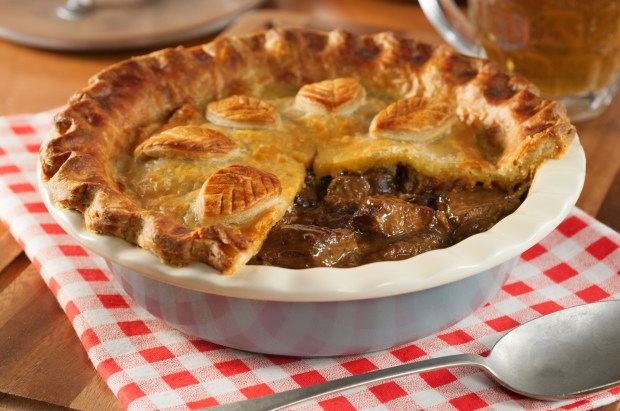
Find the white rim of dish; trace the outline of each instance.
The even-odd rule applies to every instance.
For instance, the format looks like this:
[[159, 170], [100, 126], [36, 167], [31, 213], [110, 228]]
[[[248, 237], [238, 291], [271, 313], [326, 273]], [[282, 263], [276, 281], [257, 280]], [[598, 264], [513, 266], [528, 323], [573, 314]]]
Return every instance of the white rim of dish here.
[[53, 203], [46, 183], [42, 180], [39, 166], [39, 189], [47, 208], [61, 227], [81, 245], [110, 261], [149, 278], [180, 287], [216, 295], [256, 300], [299, 302], [321, 302], [354, 300], [385, 297], [420, 291], [460, 280], [492, 268], [521, 254], [554, 230], [568, 214], [578, 199], [585, 179], [585, 154], [577, 136], [562, 158], [547, 161], [539, 168], [524, 202], [515, 212], [500, 221], [488, 231], [470, 237], [450, 247], [427, 252], [405, 260], [373, 263], [351, 268], [339, 268], [321, 267], [296, 270], [269, 266], [246, 266], [234, 275], [223, 275], [204, 263], [195, 263], [182, 267], [172, 267], [164, 264], [152, 253], [113, 236], [95, 234], [86, 229], [81, 212], [56, 207]]

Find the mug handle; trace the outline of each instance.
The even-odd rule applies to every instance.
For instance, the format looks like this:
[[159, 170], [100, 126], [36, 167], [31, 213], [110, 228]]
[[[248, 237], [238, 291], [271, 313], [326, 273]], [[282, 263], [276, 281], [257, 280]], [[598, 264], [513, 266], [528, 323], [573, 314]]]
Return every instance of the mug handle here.
[[454, 0], [418, 0], [421, 7], [427, 18], [446, 42], [455, 49], [464, 54], [477, 57], [486, 57], [484, 50], [477, 40], [474, 28], [468, 20], [459, 9]]

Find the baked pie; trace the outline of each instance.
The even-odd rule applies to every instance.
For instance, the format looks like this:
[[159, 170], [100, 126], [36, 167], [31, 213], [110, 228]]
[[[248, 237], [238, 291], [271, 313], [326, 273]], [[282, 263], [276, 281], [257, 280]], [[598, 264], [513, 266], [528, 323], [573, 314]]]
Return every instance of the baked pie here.
[[492, 62], [463, 56], [443, 46], [436, 47], [387, 33], [358, 36], [339, 30], [326, 33], [291, 28], [222, 39], [198, 47], [167, 49], [118, 63], [93, 77], [86, 88], [73, 96], [68, 107], [56, 116], [51, 136], [40, 149], [41, 166], [55, 204], [82, 212], [88, 230], [117, 236], [157, 254], [167, 264], [180, 265], [195, 261], [204, 262], [229, 275], [249, 262], [298, 268], [319, 265], [347, 267], [379, 260], [401, 259], [434, 248], [443, 247], [489, 227], [517, 207], [540, 163], [562, 155], [576, 133], [560, 103], [541, 98], [533, 85], [521, 77], [508, 75]]

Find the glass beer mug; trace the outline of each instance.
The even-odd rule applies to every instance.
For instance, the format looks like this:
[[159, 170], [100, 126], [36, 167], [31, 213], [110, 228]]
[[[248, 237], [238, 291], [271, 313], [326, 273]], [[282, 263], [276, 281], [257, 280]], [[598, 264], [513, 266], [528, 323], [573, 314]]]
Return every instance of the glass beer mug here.
[[567, 107], [570, 116], [573, 121], [590, 119], [602, 112], [611, 102], [620, 82], [620, 0], [468, 0], [467, 19], [452, 0], [418, 0], [427, 17], [447, 43], [462, 53], [482, 57], [487, 57], [500, 63], [510, 72], [515, 72], [527, 78], [538, 86], [544, 96], [562, 101]]

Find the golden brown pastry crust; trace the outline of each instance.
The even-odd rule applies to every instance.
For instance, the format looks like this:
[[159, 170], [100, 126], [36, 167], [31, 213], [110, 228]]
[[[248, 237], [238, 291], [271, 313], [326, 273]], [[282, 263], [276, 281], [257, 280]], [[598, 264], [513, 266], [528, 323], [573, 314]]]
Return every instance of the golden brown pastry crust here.
[[268, 128], [273, 128], [278, 126], [279, 122], [279, 116], [276, 108], [270, 104], [251, 96], [243, 95], [235, 95], [216, 101], [212, 102], [207, 105], [207, 119], [213, 123], [221, 126], [245, 128], [263, 127]]
[[203, 186], [197, 199], [198, 213], [203, 223], [216, 222], [243, 223], [247, 220], [255, 217], [266, 208], [266, 205], [280, 195], [282, 190], [279, 179], [274, 175], [249, 166], [229, 165], [218, 170], [210, 176]]
[[302, 86], [296, 95], [296, 105], [301, 109], [310, 112], [324, 114], [350, 114], [361, 105], [366, 95], [365, 90], [357, 80], [352, 78], [337, 78], [309, 84]]
[[399, 140], [415, 142], [431, 142], [447, 134], [456, 118], [454, 111], [450, 104], [444, 101], [431, 100], [419, 97], [401, 99], [391, 104], [375, 116], [370, 126], [370, 135], [379, 138], [389, 138]]
[[[375, 165], [389, 165], [404, 161], [422, 172], [441, 178], [459, 178], [471, 183], [494, 184], [508, 188], [528, 182], [542, 161], [561, 155], [576, 133], [559, 102], [544, 100], [529, 82], [520, 77], [506, 75], [495, 63], [460, 55], [443, 46], [435, 47], [387, 33], [359, 37], [340, 30], [327, 33], [292, 29], [268, 31], [240, 37], [224, 38], [202, 46], [164, 50], [118, 63], [93, 77], [86, 88], [73, 96], [68, 107], [56, 116], [50, 139], [42, 146], [40, 156], [43, 175], [48, 180], [53, 199], [59, 206], [82, 211], [88, 229], [123, 238], [155, 253], [165, 262], [178, 265], [200, 260], [225, 273], [234, 272], [257, 251], [270, 228], [281, 216], [303, 182], [303, 168], [312, 164], [318, 174], [332, 174], [346, 168], [362, 169]], [[132, 196], [118, 176], [117, 163], [129, 162], [134, 149], [149, 136], [180, 125], [201, 124], [208, 104], [234, 95], [244, 95], [269, 100], [284, 95], [292, 97], [303, 85], [337, 78], [355, 78], [371, 95], [390, 102], [413, 97], [443, 101], [453, 106], [460, 125], [476, 131], [459, 137], [441, 139], [436, 147], [371, 137], [359, 132], [354, 120], [345, 118], [333, 121], [343, 130], [343, 137], [320, 141], [319, 151], [307, 137], [325, 131], [325, 122], [315, 116], [307, 119], [301, 140], [290, 141], [286, 129], [269, 141], [268, 134], [228, 134], [246, 152], [242, 164], [275, 174], [282, 184], [282, 192], [273, 208], [265, 211], [263, 217], [248, 225], [221, 224], [191, 225], [159, 210], [145, 208]], [[292, 154], [276, 153], [280, 143], [289, 145]]]
[[171, 156], [185, 157], [197, 159], [205, 159], [226, 156], [238, 148], [236, 143], [221, 132], [208, 127], [203, 127], [195, 125], [184, 125], [169, 128], [148, 138], [138, 145], [134, 151], [134, 156], [141, 158], [153, 157], [152, 158]]

